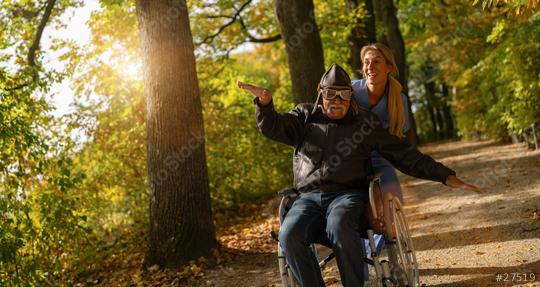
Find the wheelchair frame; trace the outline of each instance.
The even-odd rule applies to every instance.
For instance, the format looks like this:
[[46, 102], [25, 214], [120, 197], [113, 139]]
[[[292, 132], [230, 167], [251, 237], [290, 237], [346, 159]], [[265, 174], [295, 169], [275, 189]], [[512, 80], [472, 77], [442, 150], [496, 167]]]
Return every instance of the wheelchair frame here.
[[[374, 269], [375, 273], [376, 286], [381, 287], [399, 286], [420, 287], [419, 275], [416, 257], [405, 214], [403, 212], [402, 205], [398, 199], [390, 195], [384, 199], [380, 186], [381, 174], [379, 173], [374, 176], [369, 185], [369, 206], [370, 228], [367, 229], [367, 237], [371, 251], [371, 253], [366, 255], [365, 262]], [[284, 287], [301, 287], [286, 262], [285, 255], [278, 241], [278, 262], [281, 279]], [[279, 208], [279, 213], [280, 227], [285, 216], [287, 204], [298, 196], [297, 192], [292, 189], [286, 189], [277, 193], [282, 197]], [[387, 256], [383, 257], [382, 252], [378, 253], [374, 238], [375, 232], [383, 234], [384, 244], [384, 248], [387, 252]], [[332, 253], [318, 263], [321, 270], [336, 256]], [[385, 224], [384, 215], [385, 211], [390, 213], [393, 219], [391, 225]], [[316, 244], [312, 244], [312, 250], [317, 257]], [[273, 238], [277, 239], [277, 235], [273, 234]]]

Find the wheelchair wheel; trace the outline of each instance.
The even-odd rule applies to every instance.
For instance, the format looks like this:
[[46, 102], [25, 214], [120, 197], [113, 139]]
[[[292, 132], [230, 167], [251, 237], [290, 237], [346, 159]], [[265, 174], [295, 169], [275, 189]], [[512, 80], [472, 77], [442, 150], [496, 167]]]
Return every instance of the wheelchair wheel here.
[[390, 244], [388, 247], [389, 258], [392, 264], [392, 273], [397, 282], [401, 286], [420, 287], [419, 278], [418, 266], [411, 236], [409, 230], [405, 215], [398, 200], [394, 199], [391, 204], [391, 209], [395, 231], [395, 244]]
[[[278, 262], [280, 275], [283, 287], [300, 287], [300, 285], [293, 274], [286, 261], [285, 254], [278, 241]], [[285, 193], [281, 200], [279, 209], [279, 213], [280, 227], [285, 217], [286, 213], [291, 207], [293, 203], [297, 198], [296, 194], [290, 193]]]
[[278, 244], [278, 258], [279, 270], [283, 287], [300, 287], [290, 268], [288, 266], [286, 262], [285, 255], [279, 243]]

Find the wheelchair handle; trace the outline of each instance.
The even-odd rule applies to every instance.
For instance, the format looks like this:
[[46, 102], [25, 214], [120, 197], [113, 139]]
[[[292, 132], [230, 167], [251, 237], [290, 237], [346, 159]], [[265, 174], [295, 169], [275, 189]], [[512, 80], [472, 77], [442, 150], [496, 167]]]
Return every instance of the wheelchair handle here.
[[375, 219], [378, 219], [378, 215], [376, 206], [373, 194], [374, 185], [376, 182], [380, 185], [382, 175], [384, 174], [380, 173], [376, 173], [372, 178], [370, 181], [369, 186], [369, 198], [370, 206], [372, 210], [373, 216], [374, 214]]

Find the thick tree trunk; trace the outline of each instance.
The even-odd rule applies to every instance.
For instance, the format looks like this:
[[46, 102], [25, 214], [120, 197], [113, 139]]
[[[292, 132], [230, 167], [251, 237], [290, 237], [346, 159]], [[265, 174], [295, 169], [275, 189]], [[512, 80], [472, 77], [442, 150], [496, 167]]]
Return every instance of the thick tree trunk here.
[[398, 78], [403, 87], [405, 93], [408, 93], [408, 67], [406, 62], [405, 45], [399, 27], [399, 23], [396, 14], [396, 10], [393, 3], [393, 0], [377, 0], [380, 6], [381, 18], [385, 28], [385, 33], [388, 45], [394, 53], [394, 55], [399, 72]]
[[408, 107], [410, 118], [410, 128], [407, 137], [412, 144], [417, 144], [418, 140], [414, 115], [412, 112], [412, 105], [408, 93], [408, 67], [406, 61], [405, 44], [399, 28], [399, 24], [393, 0], [374, 0], [374, 11], [378, 14], [376, 18], [382, 22], [385, 30], [381, 38], [381, 42], [385, 42], [391, 48], [394, 53], [394, 55], [399, 72], [398, 79], [403, 88], [403, 93], [407, 96], [409, 104]]
[[281, 0], [276, 0], [276, 12], [281, 29], [281, 34], [285, 44], [288, 57], [289, 67], [292, 85], [293, 95], [295, 103], [310, 102], [314, 102], [317, 96], [316, 89], [321, 77], [324, 72], [324, 61], [323, 50], [318, 28], [315, 20], [313, 0], [297, 0], [293, 1]]
[[362, 78], [362, 60], [360, 57], [361, 48], [366, 45], [376, 42], [376, 33], [375, 18], [372, 0], [351, 0], [347, 0], [347, 9], [349, 13], [355, 10], [359, 5], [363, 1], [363, 9], [366, 11], [367, 17], [363, 19], [358, 20], [354, 27], [352, 28], [348, 37], [348, 41], [351, 53], [351, 57], [349, 63], [352, 71], [352, 79], [358, 79]]
[[146, 101], [148, 144], [147, 152], [150, 189], [150, 225], [149, 248], [145, 261], [145, 266], [158, 265], [164, 267], [175, 267], [197, 257], [210, 255], [210, 249], [216, 246], [215, 233], [212, 219], [208, 180], [205, 157], [204, 133], [200, 97], [195, 65], [195, 59], [186, 3], [182, 0], [137, 0], [137, 10], [142, 51], [144, 59], [144, 86]]

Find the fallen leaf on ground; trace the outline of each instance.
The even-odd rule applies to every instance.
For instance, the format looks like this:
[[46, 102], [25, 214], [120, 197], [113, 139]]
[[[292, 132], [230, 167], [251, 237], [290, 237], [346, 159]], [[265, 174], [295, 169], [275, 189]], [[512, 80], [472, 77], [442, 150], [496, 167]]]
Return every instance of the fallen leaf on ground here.
[[538, 211], [537, 209], [534, 213], [533, 211], [533, 219], [538, 220], [540, 220], [540, 209]]

